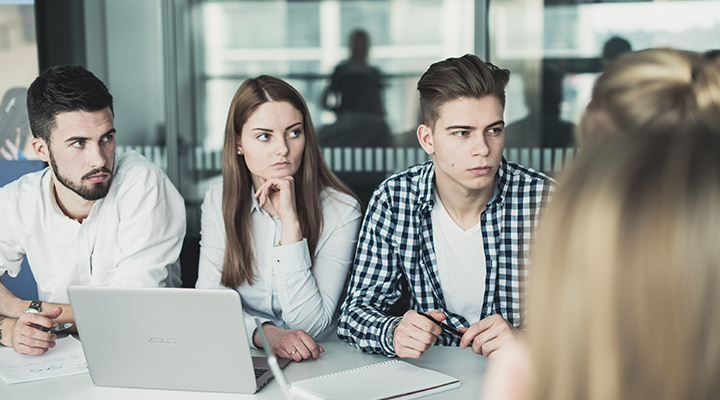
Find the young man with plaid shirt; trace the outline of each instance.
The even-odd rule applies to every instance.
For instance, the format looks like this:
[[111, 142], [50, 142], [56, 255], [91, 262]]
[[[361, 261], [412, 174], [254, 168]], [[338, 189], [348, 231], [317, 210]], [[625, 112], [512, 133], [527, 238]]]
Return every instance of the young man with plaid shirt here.
[[[529, 244], [541, 209], [553, 189], [553, 181], [544, 174], [506, 161], [503, 156], [505, 90], [510, 73], [469, 54], [433, 64], [418, 82], [423, 123], [416, 132], [420, 145], [433, 159], [389, 178], [377, 188], [369, 204], [360, 234], [347, 296], [343, 304], [338, 327], [338, 336], [366, 352], [418, 359], [432, 344], [471, 346], [474, 352], [492, 358], [496, 351], [521, 334], [521, 299], [528, 260]], [[390, 308], [401, 296], [402, 279], [409, 292], [409, 309], [402, 317], [389, 315]], [[462, 339], [446, 331], [428, 317], [461, 330]]]

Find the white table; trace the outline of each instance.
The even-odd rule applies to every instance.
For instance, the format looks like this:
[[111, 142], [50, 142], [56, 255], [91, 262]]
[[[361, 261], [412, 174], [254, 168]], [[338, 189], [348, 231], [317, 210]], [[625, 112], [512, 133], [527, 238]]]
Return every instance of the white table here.
[[[167, 399], [179, 400], [188, 399], [275, 399], [282, 400], [282, 395], [275, 379], [255, 395], [134, 389], [98, 387], [93, 384], [89, 374], [78, 375], [35, 382], [7, 385], [0, 380], [0, 399], [7, 400], [44, 399], [61, 400], [65, 399], [72, 400], [96, 399], [109, 400], [120, 399], [124, 400]], [[428, 399], [479, 399], [487, 359], [473, 353], [471, 349], [461, 349], [457, 347], [433, 347], [417, 360], [405, 360], [413, 364], [442, 372], [460, 379], [462, 387], [450, 391], [426, 397]], [[284, 370], [286, 379], [290, 382], [380, 362], [387, 361], [388, 357], [365, 354], [344, 342], [335, 341], [320, 343], [326, 350], [317, 360], [307, 360], [300, 363], [290, 363]]]

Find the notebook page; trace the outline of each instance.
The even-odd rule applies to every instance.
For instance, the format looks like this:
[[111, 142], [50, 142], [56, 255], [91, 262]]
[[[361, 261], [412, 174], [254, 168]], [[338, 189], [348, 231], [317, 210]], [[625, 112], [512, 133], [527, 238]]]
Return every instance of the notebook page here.
[[43, 355], [37, 356], [26, 355], [17, 353], [10, 347], [0, 349], [0, 376], [6, 383], [10, 384], [40, 380], [89, 372], [80, 341], [71, 336], [56, 340], [56, 346]]

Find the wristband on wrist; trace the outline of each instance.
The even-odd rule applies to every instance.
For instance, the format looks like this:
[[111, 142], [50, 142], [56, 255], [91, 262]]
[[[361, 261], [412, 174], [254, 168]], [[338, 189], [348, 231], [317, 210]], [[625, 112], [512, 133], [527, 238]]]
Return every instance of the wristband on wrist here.
[[39, 313], [41, 312], [41, 308], [42, 302], [38, 300], [32, 300], [28, 306], [23, 312], [26, 313]]
[[393, 341], [394, 337], [394, 333], [396, 329], [400, 322], [401, 322], [402, 318], [399, 318], [392, 322], [392, 323], [387, 333], [387, 340], [389, 345], [393, 350], [394, 352], [394, 343]]

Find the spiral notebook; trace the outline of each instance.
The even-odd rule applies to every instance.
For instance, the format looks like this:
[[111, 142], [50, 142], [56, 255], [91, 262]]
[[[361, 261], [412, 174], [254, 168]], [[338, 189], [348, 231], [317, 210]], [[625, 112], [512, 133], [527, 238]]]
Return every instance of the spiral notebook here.
[[422, 368], [401, 360], [393, 360], [367, 366], [294, 382], [290, 385], [293, 397], [311, 400], [317, 399], [328, 400], [375, 400], [400, 398], [405, 399], [417, 398], [457, 388], [461, 386], [459, 379], [450, 376], [430, 369]]

